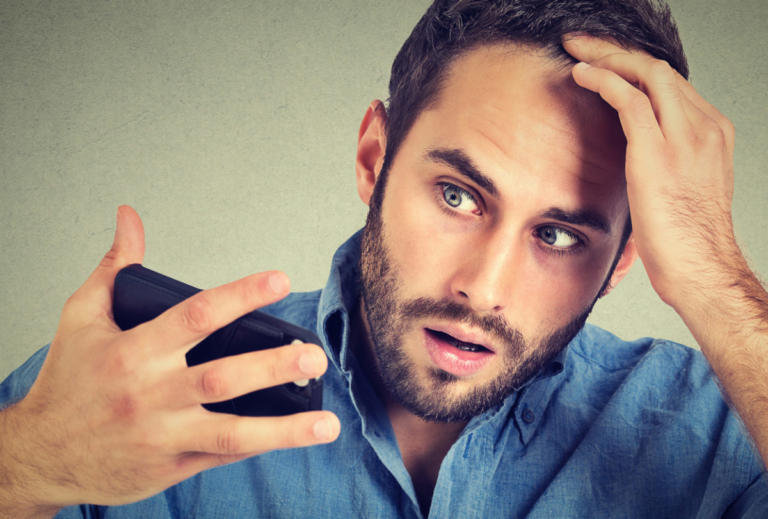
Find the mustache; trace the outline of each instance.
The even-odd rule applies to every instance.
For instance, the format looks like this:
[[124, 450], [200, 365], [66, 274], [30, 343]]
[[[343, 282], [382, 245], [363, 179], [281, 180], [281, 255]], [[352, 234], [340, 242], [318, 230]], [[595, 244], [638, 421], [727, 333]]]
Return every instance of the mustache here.
[[510, 326], [504, 317], [500, 315], [496, 316], [478, 315], [470, 309], [459, 303], [452, 301], [440, 301], [425, 297], [421, 297], [401, 304], [401, 313], [411, 319], [426, 318], [437, 318], [458, 321], [468, 324], [496, 337], [502, 342], [507, 343], [512, 351], [519, 350], [525, 347], [526, 342], [521, 332]]

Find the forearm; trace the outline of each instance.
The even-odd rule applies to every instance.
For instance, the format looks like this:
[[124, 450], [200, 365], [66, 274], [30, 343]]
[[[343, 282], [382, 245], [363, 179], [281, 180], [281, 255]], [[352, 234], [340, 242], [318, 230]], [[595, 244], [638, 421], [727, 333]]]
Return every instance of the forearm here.
[[23, 444], [29, 433], [23, 426], [19, 419], [18, 410], [14, 407], [0, 411], [0, 518], [49, 518], [54, 516], [60, 508], [47, 502], [42, 497], [46, 493], [42, 488], [42, 480], [30, 463], [25, 462], [25, 457], [36, 455]]
[[718, 274], [719, 286], [701, 290], [697, 296], [690, 294], [686, 301], [676, 304], [675, 308], [683, 318], [715, 372], [728, 399], [743, 420], [756, 445], [764, 462], [768, 467], [768, 294], [739, 252]]

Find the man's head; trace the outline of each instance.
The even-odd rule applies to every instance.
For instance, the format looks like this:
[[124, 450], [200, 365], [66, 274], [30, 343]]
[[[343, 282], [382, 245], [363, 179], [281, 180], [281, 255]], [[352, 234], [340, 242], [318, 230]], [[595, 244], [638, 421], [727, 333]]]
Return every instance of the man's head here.
[[641, 50], [666, 61], [684, 77], [688, 78], [688, 66], [676, 26], [666, 5], [656, 0], [437, 0], [428, 9], [417, 24], [395, 58], [390, 75], [386, 157], [384, 165], [385, 174], [401, 143], [419, 113], [437, 99], [447, 71], [452, 61], [477, 46], [498, 43], [520, 43], [540, 48], [555, 61], [568, 65], [576, 62], [562, 47], [563, 36], [573, 32], [611, 39], [626, 47]]
[[[441, 421], [464, 420], [496, 404], [532, 376], [570, 341], [609, 282], [614, 284], [626, 273], [636, 256], [632, 243], [625, 248], [628, 210], [623, 172], [625, 140], [615, 113], [595, 95], [579, 88], [572, 80], [559, 39], [568, 30], [608, 36], [628, 46], [646, 49], [630, 36], [649, 33], [640, 21], [634, 27], [621, 17], [616, 32], [594, 30], [596, 22], [613, 20], [600, 7], [616, 10], [613, 2], [437, 2], [426, 14], [400, 52], [393, 68], [389, 114], [378, 101], [372, 104], [361, 126], [357, 163], [359, 194], [371, 207], [364, 235], [361, 263], [364, 323], [367, 327], [377, 375], [389, 396], [423, 418]], [[571, 6], [581, 6], [584, 10], [570, 17]], [[539, 40], [529, 30], [540, 27]]]

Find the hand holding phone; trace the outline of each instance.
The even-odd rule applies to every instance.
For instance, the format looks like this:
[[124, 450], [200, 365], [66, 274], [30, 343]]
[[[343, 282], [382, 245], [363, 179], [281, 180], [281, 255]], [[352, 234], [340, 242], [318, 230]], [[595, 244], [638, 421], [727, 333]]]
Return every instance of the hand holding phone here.
[[[115, 241], [94, 272], [65, 303], [56, 333], [36, 381], [23, 399], [0, 413], [0, 473], [8, 484], [0, 486], [0, 516], [52, 515], [60, 507], [81, 503], [114, 505], [141, 500], [201, 471], [272, 450], [307, 446], [331, 442], [339, 435], [340, 423], [332, 412], [319, 410], [279, 416], [239, 416], [205, 410], [201, 404], [229, 401], [273, 386], [284, 387], [300, 380], [320, 377], [328, 365], [321, 347], [303, 342], [205, 360], [189, 362], [187, 355], [210, 336], [247, 313], [285, 297], [289, 290], [287, 277], [279, 272], [263, 272], [208, 290], [197, 292], [152, 318], [123, 331], [112, 318], [116, 274], [126, 266], [143, 261], [144, 235], [141, 221], [134, 210], [124, 205], [119, 209]], [[308, 401], [311, 409], [318, 403], [313, 389]]]
[[[297, 343], [321, 344], [315, 333], [259, 311], [255, 310], [214, 332], [186, 353], [187, 365], [194, 366], [220, 358]], [[201, 290], [148, 269], [139, 264], [132, 264], [119, 271], [115, 279], [113, 302], [113, 312], [115, 321], [121, 329], [126, 330], [155, 318], [163, 312]], [[203, 403], [205, 408], [213, 411], [252, 416], [276, 416], [321, 409], [322, 400], [322, 383], [318, 377], [291, 382], [257, 391], [221, 402]]]

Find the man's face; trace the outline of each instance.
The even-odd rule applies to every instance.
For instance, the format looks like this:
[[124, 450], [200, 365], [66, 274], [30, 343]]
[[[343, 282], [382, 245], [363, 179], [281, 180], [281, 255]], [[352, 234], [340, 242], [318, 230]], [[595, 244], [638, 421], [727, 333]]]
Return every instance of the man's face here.
[[372, 204], [363, 240], [362, 268], [364, 309], [377, 373], [388, 395], [422, 418], [438, 421], [465, 420], [497, 404], [559, 352], [580, 329], [611, 270], [628, 212], [623, 171], [625, 142], [616, 115], [594, 95], [580, 89], [571, 80], [569, 70], [530, 49], [501, 45], [480, 47], [454, 61], [437, 102], [419, 115], [390, 166], [381, 208]]

